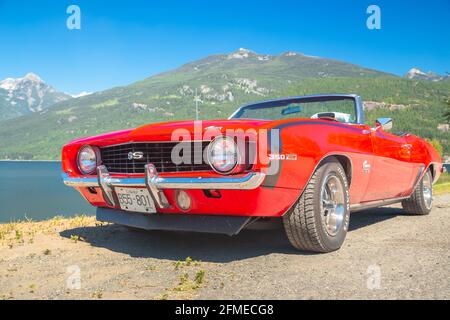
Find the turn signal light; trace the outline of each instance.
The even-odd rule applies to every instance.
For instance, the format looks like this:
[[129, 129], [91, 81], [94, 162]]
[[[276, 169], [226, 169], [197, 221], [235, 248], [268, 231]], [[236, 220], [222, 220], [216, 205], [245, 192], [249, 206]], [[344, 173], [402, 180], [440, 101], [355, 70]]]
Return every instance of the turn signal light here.
[[186, 211], [190, 210], [191, 206], [191, 200], [190, 196], [186, 192], [182, 190], [178, 190], [176, 193], [176, 199], [178, 207], [183, 210]]

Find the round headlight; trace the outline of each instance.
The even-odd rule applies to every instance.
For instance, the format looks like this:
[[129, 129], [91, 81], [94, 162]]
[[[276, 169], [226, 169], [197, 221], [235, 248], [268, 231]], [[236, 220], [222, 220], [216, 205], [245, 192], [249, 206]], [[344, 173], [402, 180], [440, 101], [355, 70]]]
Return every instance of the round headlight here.
[[82, 174], [89, 174], [93, 173], [96, 169], [97, 165], [97, 154], [95, 150], [91, 147], [89, 146], [85, 146], [81, 148], [80, 149], [78, 153], [78, 166]]
[[231, 137], [226, 137], [220, 136], [210, 143], [207, 152], [207, 159], [209, 163], [214, 170], [219, 173], [224, 174], [231, 172], [236, 166], [238, 162], [238, 149], [236, 144]]

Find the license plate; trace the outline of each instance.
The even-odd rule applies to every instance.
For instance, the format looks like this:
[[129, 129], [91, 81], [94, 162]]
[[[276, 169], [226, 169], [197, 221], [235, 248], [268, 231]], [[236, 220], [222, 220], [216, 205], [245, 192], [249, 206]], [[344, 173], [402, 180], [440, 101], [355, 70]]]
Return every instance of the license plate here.
[[127, 211], [146, 213], [156, 213], [156, 208], [153, 200], [148, 190], [144, 188], [122, 188], [116, 187], [115, 191], [117, 195], [121, 209]]

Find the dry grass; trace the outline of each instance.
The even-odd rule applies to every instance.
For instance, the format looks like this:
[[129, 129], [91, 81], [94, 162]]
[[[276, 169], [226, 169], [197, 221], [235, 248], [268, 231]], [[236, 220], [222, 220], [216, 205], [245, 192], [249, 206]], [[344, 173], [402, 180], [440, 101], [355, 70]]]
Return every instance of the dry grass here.
[[55, 235], [64, 230], [81, 227], [100, 225], [103, 224], [96, 221], [95, 216], [89, 216], [81, 215], [71, 218], [65, 218], [58, 216], [46, 221], [34, 222], [30, 220], [18, 221], [8, 223], [0, 224], [0, 247], [6, 246], [12, 248], [13, 246], [22, 245], [26, 243], [32, 243], [37, 235], [43, 234], [46, 235]]

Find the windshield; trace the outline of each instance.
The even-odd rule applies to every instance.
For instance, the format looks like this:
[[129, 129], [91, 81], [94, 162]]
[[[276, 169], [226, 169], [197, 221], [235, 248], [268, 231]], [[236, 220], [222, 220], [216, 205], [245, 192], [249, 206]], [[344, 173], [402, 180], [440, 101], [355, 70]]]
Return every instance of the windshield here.
[[351, 98], [335, 97], [297, 98], [269, 101], [264, 102], [251, 105], [245, 106], [238, 110], [231, 118], [236, 119], [255, 119], [278, 120], [293, 118], [303, 118], [322, 119], [336, 121], [344, 123], [355, 123], [356, 119], [355, 108], [355, 101]]

